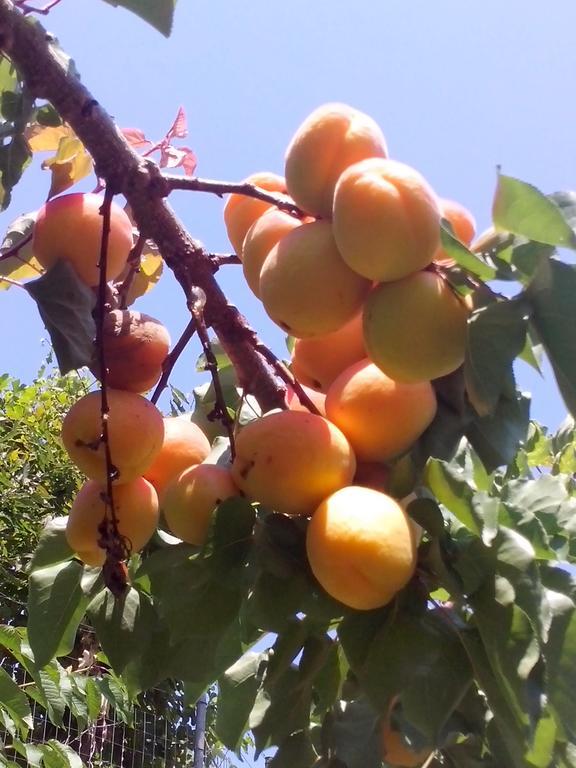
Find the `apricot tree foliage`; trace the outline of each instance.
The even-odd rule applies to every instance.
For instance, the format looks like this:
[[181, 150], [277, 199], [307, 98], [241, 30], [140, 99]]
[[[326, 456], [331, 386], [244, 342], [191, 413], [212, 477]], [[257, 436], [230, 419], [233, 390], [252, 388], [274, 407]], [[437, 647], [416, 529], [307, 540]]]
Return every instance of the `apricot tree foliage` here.
[[[385, 607], [356, 611], [329, 596], [312, 575], [305, 548], [307, 517], [293, 518], [237, 497], [219, 505], [203, 547], [175, 542], [162, 531], [125, 565], [108, 551], [103, 572], [86, 570], [52, 526], [39, 544], [46, 555], [30, 573], [28, 637], [39, 671], [67, 650], [80, 620], [92, 622], [111, 668], [134, 695], [167, 678], [182, 679], [189, 702], [217, 680], [219, 689], [217, 733], [234, 750], [250, 727], [258, 752], [275, 745], [272, 767], [377, 766], [382, 762], [381, 734], [389, 732], [391, 709], [397, 750], [385, 743], [390, 764], [413, 759], [433, 766], [576, 766], [575, 668], [576, 654], [576, 586], [567, 565], [575, 560], [575, 429], [570, 417], [555, 435], [529, 420], [529, 397], [516, 389], [512, 363], [519, 356], [538, 369], [541, 353], [548, 355], [568, 411], [576, 414], [576, 269], [561, 259], [557, 248], [576, 249], [576, 195], [570, 191], [546, 195], [519, 180], [500, 176], [493, 204], [494, 231], [470, 249], [442, 226], [442, 246], [448, 258], [440, 270], [456, 291], [472, 297], [474, 310], [468, 320], [464, 365], [433, 383], [439, 407], [432, 423], [404, 457], [390, 466], [389, 492], [399, 497], [415, 491], [407, 512], [423, 530], [415, 576]], [[103, 243], [113, 194], [126, 197], [138, 232], [125, 299], [130, 303], [159, 279], [162, 263], [175, 274], [190, 312], [190, 324], [165, 364], [165, 374], [192, 334], [197, 334], [205, 351], [198, 365], [212, 376], [196, 393], [193, 419], [222, 434], [216, 446], [224, 452], [237, 424], [284, 403], [286, 383], [314, 410], [301, 388], [221, 291], [214, 273], [232, 258], [211, 255], [183, 228], [166, 201], [173, 189], [242, 195], [268, 202], [296, 217], [303, 214], [288, 198], [249, 183], [212, 182], [195, 178], [191, 151], [171, 146], [182, 131], [178, 119], [158, 149], [159, 163], [137, 152], [144, 139], [134, 131], [122, 133], [77, 76], [72, 62], [32, 17], [31, 3], [0, 0], [1, 109], [6, 140], [0, 149], [3, 208], [35, 149], [54, 148], [51, 195], [60, 193], [94, 168], [106, 191], [103, 208]], [[22, 285], [37, 303], [63, 372], [91, 363], [107, 293], [103, 264], [96, 295], [60, 260], [41, 277], [29, 245], [32, 217], [22, 217], [10, 229], [0, 259], [2, 283]], [[126, 0], [123, 4], [169, 34], [175, 1]], [[493, 290], [493, 281], [508, 281], [512, 299]], [[272, 639], [268, 651], [253, 646], [267, 635]], [[182, 166], [187, 175], [168, 174], [169, 167]], [[102, 376], [103, 414], [107, 386]]]

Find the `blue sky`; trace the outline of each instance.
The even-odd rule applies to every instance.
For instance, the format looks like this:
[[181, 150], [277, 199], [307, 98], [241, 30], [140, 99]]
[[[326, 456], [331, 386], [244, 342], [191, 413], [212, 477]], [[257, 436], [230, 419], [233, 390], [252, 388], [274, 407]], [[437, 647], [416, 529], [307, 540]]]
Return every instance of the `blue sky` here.
[[[568, 83], [576, 65], [573, 30], [576, 26], [576, 6], [569, 0], [559, 0], [549, 7], [515, 0], [465, 3], [448, 0], [435, 4], [397, 0], [295, 0], [285, 4], [256, 0], [245, 3], [179, 1], [173, 36], [167, 40], [129, 13], [96, 0], [63, 0], [45, 22], [75, 59], [84, 81], [122, 127], [139, 127], [152, 139], [162, 136], [180, 105], [186, 110], [190, 132], [186, 142], [198, 154], [198, 175], [235, 181], [258, 169], [282, 172], [284, 149], [297, 126], [314, 107], [331, 100], [345, 101], [364, 110], [380, 122], [393, 157], [417, 167], [441, 195], [458, 199], [475, 213], [480, 231], [488, 225], [497, 166], [547, 192], [576, 186], [575, 106]], [[0, 368], [26, 379], [32, 378], [45, 353], [39, 339], [46, 335], [31, 300], [20, 290], [0, 294], [0, 323], [11, 332], [5, 336]], [[222, 220], [222, 201], [211, 196], [180, 192], [170, 201], [193, 235], [214, 251], [229, 251]], [[227, 267], [218, 274], [222, 285], [267, 342], [280, 354], [284, 353], [283, 335], [270, 322], [244, 284], [239, 267]], [[137, 306], [164, 321], [176, 340], [188, 317], [178, 287], [168, 273], [158, 287]], [[524, 368], [518, 369], [521, 387], [535, 391], [534, 415], [555, 426], [566, 413], [551, 379], [541, 381]], [[49, 187], [48, 173], [29, 169], [8, 211], [0, 216], [0, 229], [18, 214], [39, 207]], [[195, 346], [175, 369], [174, 384], [187, 391], [198, 381], [193, 364], [199, 350]]]

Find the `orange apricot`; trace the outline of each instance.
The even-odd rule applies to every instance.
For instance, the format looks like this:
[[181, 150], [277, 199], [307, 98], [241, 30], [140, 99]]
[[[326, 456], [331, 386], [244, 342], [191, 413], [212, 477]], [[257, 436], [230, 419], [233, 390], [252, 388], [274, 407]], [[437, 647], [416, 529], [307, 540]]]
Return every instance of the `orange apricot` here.
[[[47, 202], [38, 213], [34, 228], [33, 253], [42, 266], [48, 269], [58, 260], [65, 260], [69, 262], [81, 280], [89, 286], [97, 286], [99, 282], [99, 265], [102, 236], [102, 217], [99, 212], [104, 199], [96, 194], [73, 193], [54, 198]], [[113, 201], [111, 208], [111, 225], [108, 244], [106, 277], [108, 281], [117, 277], [124, 268], [133, 244], [133, 230], [131, 221], [123, 209]]]
[[379, 368], [396, 381], [409, 383], [438, 378], [449, 374], [463, 363], [465, 354], [469, 307], [439, 274], [429, 271], [421, 271], [398, 281], [380, 284], [372, 291], [365, 304], [364, 311], [364, 335], [368, 356]]
[[[263, 213], [273, 207], [271, 203], [235, 193], [230, 195], [225, 204], [223, 213], [225, 225], [230, 242], [239, 258], [242, 258], [242, 248], [245, 236], [252, 225]], [[285, 193], [286, 187], [284, 178], [271, 172], [257, 172], [246, 178], [245, 182], [259, 187], [267, 191]]]
[[334, 238], [345, 262], [360, 275], [381, 282], [396, 280], [426, 267], [432, 260], [440, 244], [440, 211], [436, 195], [428, 183], [419, 172], [402, 163], [388, 159], [372, 158], [352, 165], [342, 174], [335, 188], [333, 215]]
[[188, 468], [174, 478], [166, 487], [161, 497], [161, 508], [170, 531], [177, 537], [186, 542], [201, 547], [206, 541], [214, 509], [225, 499], [239, 495], [238, 489], [234, 483], [229, 468], [210, 464], [198, 464]]
[[382, 722], [381, 732], [381, 738], [382, 758], [388, 765], [400, 768], [416, 768], [424, 763], [430, 754], [430, 749], [425, 748], [418, 750], [412, 749], [399, 730], [394, 725], [392, 719], [392, 713], [398, 697], [395, 697], [391, 704], [387, 714]]
[[260, 298], [260, 273], [265, 260], [271, 250], [285, 234], [301, 225], [302, 221], [282, 211], [272, 208], [257, 219], [247, 232], [242, 248], [242, 264], [244, 275], [249, 286], [255, 295]]
[[324, 220], [303, 224], [285, 235], [270, 252], [263, 265], [260, 275], [260, 293], [264, 308], [273, 321], [293, 336], [302, 338], [326, 334], [337, 330], [357, 314], [371, 286], [369, 281], [357, 274], [344, 263], [334, 241], [330, 222]]
[[347, 167], [366, 158], [387, 156], [386, 142], [381, 130], [374, 120], [359, 110], [342, 103], [329, 103], [314, 110], [298, 128], [287, 149], [285, 160], [285, 173], [288, 192], [298, 206], [312, 215], [327, 218], [331, 216], [334, 190], [338, 178]]
[[288, 515], [304, 515], [311, 514], [320, 501], [335, 490], [350, 483], [354, 474], [356, 464], [354, 454], [347, 440], [338, 428], [321, 416], [299, 411], [271, 412], [247, 424], [239, 433], [236, 440], [236, 455], [232, 465], [232, 476], [237, 486], [247, 497]]
[[[459, 203], [452, 200], [441, 198], [439, 201], [441, 214], [442, 218], [447, 220], [452, 227], [453, 233], [457, 239], [461, 241], [464, 245], [469, 246], [474, 238], [476, 230], [476, 223], [472, 213]], [[448, 256], [440, 246], [434, 257], [434, 261], [443, 266], [449, 267], [455, 264], [454, 260]]]
[[184, 470], [193, 465], [199, 464], [205, 460], [210, 452], [210, 442], [199, 426], [185, 417], [164, 417], [164, 435], [162, 445], [158, 453], [143, 474], [146, 479], [150, 481], [160, 496], [167, 484]]
[[341, 489], [330, 495], [316, 509], [307, 528], [306, 546], [309, 563], [316, 579], [331, 596], [348, 606], [360, 610], [368, 610], [386, 605], [411, 578], [416, 568], [416, 552], [408, 518], [398, 502], [381, 492], [366, 487], [350, 486]]
[[[142, 477], [113, 488], [114, 510], [120, 535], [126, 538], [131, 552], [139, 552], [151, 538], [157, 527], [159, 514], [158, 499], [155, 489]], [[102, 551], [99, 546], [100, 534], [98, 529], [106, 514], [106, 505], [104, 499], [104, 486], [92, 480], [87, 480], [80, 489], [73, 502], [66, 528], [66, 538], [70, 547], [89, 565], [99, 565], [98, 553]]]
[[[108, 427], [108, 441], [112, 463], [116, 470], [115, 483], [119, 485], [136, 479], [148, 468], [161, 448], [164, 432], [164, 425], [161, 413], [153, 404], [139, 394], [109, 388], [107, 392], [109, 410], [107, 419]], [[75, 403], [64, 418], [62, 428], [62, 438], [66, 451], [75, 465], [91, 479], [104, 483], [106, 479], [106, 465], [104, 445], [102, 441], [101, 392], [90, 392]]]
[[411, 384], [400, 383], [390, 378], [368, 359], [364, 359], [345, 370], [333, 383], [327, 392], [326, 403], [327, 418], [340, 428], [350, 442], [359, 461], [385, 462], [405, 452], [418, 439], [434, 418], [437, 407], [436, 397], [430, 382], [419, 382]]
[[[304, 392], [315, 406], [321, 415], [325, 416], [325, 395], [322, 393], [303, 384], [300, 384]], [[287, 385], [287, 389], [285, 401], [289, 410], [303, 411], [310, 413], [309, 409], [301, 403], [299, 398], [295, 391], [291, 386]]]
[[336, 331], [325, 335], [295, 340], [292, 355], [291, 368], [297, 379], [308, 386], [324, 392], [341, 372], [354, 363], [366, 357], [366, 351], [364, 342], [362, 314], [361, 312]]
[[[170, 336], [165, 326], [159, 321], [145, 314], [130, 310], [117, 310], [106, 313], [103, 325], [103, 337], [105, 358], [107, 367], [107, 385], [113, 388], [142, 393], [148, 390], [157, 383], [162, 373], [162, 366], [170, 347]], [[90, 369], [99, 378], [99, 361], [96, 352]]]

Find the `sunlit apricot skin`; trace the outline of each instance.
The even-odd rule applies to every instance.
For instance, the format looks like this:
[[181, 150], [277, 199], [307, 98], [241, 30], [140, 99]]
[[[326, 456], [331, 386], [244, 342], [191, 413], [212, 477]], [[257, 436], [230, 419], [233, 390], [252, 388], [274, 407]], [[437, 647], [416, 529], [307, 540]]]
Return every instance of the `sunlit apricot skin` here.
[[368, 356], [386, 374], [397, 381], [408, 383], [439, 378], [452, 372], [463, 363], [465, 354], [469, 308], [440, 275], [430, 271], [422, 271], [395, 282], [381, 284], [372, 291], [364, 305], [364, 335]]
[[[254, 222], [265, 212], [273, 207], [271, 203], [243, 195], [237, 194], [231, 194], [225, 204], [223, 214], [228, 237], [236, 254], [242, 259], [242, 246], [247, 233]], [[286, 187], [284, 178], [274, 173], [268, 172], [259, 172], [251, 175], [244, 181], [270, 192], [286, 193]]]
[[[440, 209], [442, 218], [448, 221], [452, 228], [454, 236], [466, 246], [470, 246], [476, 231], [476, 224], [475, 219], [471, 212], [458, 202], [449, 199], [441, 198], [439, 201]], [[454, 266], [455, 262], [440, 246], [434, 257], [434, 262], [442, 266], [448, 267]]]
[[150, 465], [143, 474], [145, 478], [151, 482], [160, 496], [168, 484], [183, 471], [193, 465], [199, 464], [207, 458], [211, 448], [209, 440], [198, 426], [187, 418], [179, 417], [164, 417], [164, 435], [161, 448]]
[[[99, 283], [99, 268], [102, 234], [102, 217], [99, 212], [104, 199], [96, 194], [72, 193], [55, 198], [47, 202], [38, 213], [34, 229], [33, 242], [33, 252], [40, 263], [48, 270], [59, 259], [69, 262], [81, 280], [89, 286], [94, 287]], [[131, 221], [122, 208], [113, 202], [111, 208], [111, 226], [108, 243], [106, 277], [108, 281], [117, 277], [124, 268], [133, 243], [133, 230]]]
[[392, 498], [376, 490], [358, 486], [351, 486], [340, 489], [326, 498], [315, 511], [307, 529], [306, 546], [309, 563], [316, 579], [331, 596], [348, 606], [360, 610], [370, 610], [387, 604], [409, 581], [416, 567], [416, 552], [408, 518], [400, 505]]
[[[136, 479], [148, 468], [161, 448], [164, 434], [164, 425], [161, 413], [155, 406], [139, 394], [108, 388], [107, 395], [109, 409], [107, 421], [108, 427], [108, 442], [112, 463], [116, 470], [114, 482], [119, 485]], [[102, 441], [101, 392], [91, 392], [81, 398], [72, 407], [63, 420], [62, 435], [64, 446], [73, 463], [91, 479], [106, 483], [106, 468], [105, 449]]]
[[[125, 538], [131, 552], [139, 552], [150, 539], [157, 528], [159, 512], [158, 499], [155, 489], [144, 478], [138, 478], [132, 481], [113, 488], [114, 509], [120, 535]], [[101, 536], [98, 529], [105, 516], [104, 485], [88, 479], [80, 489], [72, 504], [66, 528], [66, 538], [70, 547], [89, 565], [99, 565], [103, 550], [98, 546]]]
[[362, 313], [359, 313], [339, 329], [329, 334], [305, 339], [296, 339], [293, 346], [291, 368], [297, 379], [307, 385], [322, 392], [326, 392], [329, 386], [340, 373], [354, 363], [366, 357], [366, 351], [364, 342]]
[[391, 379], [369, 360], [365, 359], [349, 367], [334, 381], [327, 393], [326, 402], [327, 418], [339, 427], [349, 440], [359, 462], [385, 462], [397, 457], [409, 449], [433, 420], [437, 407], [436, 397], [430, 382], [419, 382], [410, 384], [400, 383]]
[[347, 167], [366, 158], [387, 156], [387, 145], [381, 130], [374, 120], [359, 110], [342, 103], [329, 103], [314, 110], [298, 128], [287, 149], [285, 160], [285, 173], [288, 192], [298, 206], [312, 215], [327, 218], [331, 216], [334, 190], [338, 178]]
[[188, 543], [197, 546], [202, 546], [206, 541], [215, 508], [223, 501], [239, 494], [238, 489], [234, 483], [229, 468], [210, 464], [198, 464], [183, 471], [167, 485], [161, 497], [161, 508], [168, 527], [175, 536]]
[[271, 250], [285, 234], [302, 224], [300, 220], [278, 209], [270, 209], [257, 219], [247, 232], [242, 249], [242, 268], [247, 283], [254, 294], [260, 299], [260, 273], [265, 260]]
[[334, 196], [333, 219], [334, 236], [339, 250], [345, 262], [359, 274], [374, 281], [384, 282], [397, 280], [426, 267], [432, 260], [440, 244], [440, 211], [436, 194], [419, 172], [402, 163], [388, 159], [372, 158], [349, 167], [338, 180]]
[[260, 275], [260, 294], [265, 310], [273, 321], [290, 334], [298, 338], [303, 338], [322, 335], [338, 330], [358, 313], [371, 286], [370, 282], [358, 275], [344, 263], [335, 244], [330, 223], [326, 220], [303, 224], [285, 235], [270, 252], [263, 265]]
[[[131, 310], [112, 310], [104, 316], [103, 337], [104, 353], [107, 370], [107, 386], [137, 393], [144, 393], [157, 383], [162, 373], [162, 365], [169, 351], [171, 341], [168, 331], [162, 323], [148, 315]], [[99, 356], [96, 350], [91, 369], [99, 379]]]
[[247, 424], [239, 433], [236, 440], [236, 455], [232, 465], [232, 476], [239, 489], [250, 499], [283, 513], [294, 516], [311, 514], [322, 499], [337, 489], [350, 483], [354, 474], [356, 463], [353, 451], [341, 431], [323, 417], [304, 412], [287, 410], [279, 412], [271, 412]]

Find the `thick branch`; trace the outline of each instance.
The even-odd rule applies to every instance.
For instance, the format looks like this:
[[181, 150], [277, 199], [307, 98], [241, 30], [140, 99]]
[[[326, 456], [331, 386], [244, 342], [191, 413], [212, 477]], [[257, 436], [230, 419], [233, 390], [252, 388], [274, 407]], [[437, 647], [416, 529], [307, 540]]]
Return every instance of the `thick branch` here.
[[215, 331], [238, 373], [241, 386], [254, 395], [264, 409], [282, 406], [284, 393], [270, 366], [256, 348], [254, 332], [237, 309], [229, 303], [212, 275], [214, 267], [207, 253], [187, 232], [163, 197], [169, 192], [169, 187], [155, 164], [138, 156], [131, 148], [110, 117], [80, 81], [69, 72], [51, 50], [51, 38], [40, 24], [31, 22], [17, 10], [11, 0], [0, 0], [0, 47], [12, 60], [32, 93], [51, 102], [64, 120], [70, 124], [93, 157], [97, 174], [130, 202], [134, 217], [142, 235], [156, 242], [168, 266], [172, 269], [186, 296], [194, 285], [202, 287], [207, 297], [205, 320]]

